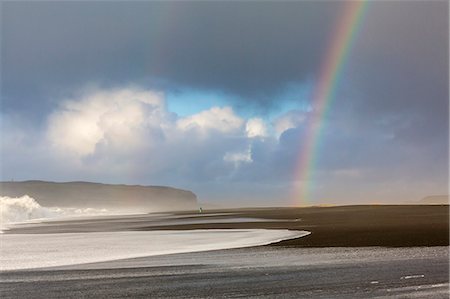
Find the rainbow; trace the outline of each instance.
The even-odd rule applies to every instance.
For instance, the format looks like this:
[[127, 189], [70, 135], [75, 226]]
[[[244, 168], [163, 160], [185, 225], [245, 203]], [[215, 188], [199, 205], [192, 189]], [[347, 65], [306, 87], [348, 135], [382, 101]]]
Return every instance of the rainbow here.
[[313, 92], [312, 102], [313, 110], [306, 128], [305, 142], [301, 149], [298, 161], [296, 165], [295, 180], [295, 190], [293, 194], [295, 205], [307, 205], [311, 203], [313, 185], [314, 183], [313, 176], [317, 161], [322, 131], [326, 124], [327, 115], [332, 105], [342, 72], [347, 60], [362, 20], [368, 5], [368, 1], [351, 1], [345, 2], [342, 16], [339, 19], [327, 53], [320, 69], [318, 80]]

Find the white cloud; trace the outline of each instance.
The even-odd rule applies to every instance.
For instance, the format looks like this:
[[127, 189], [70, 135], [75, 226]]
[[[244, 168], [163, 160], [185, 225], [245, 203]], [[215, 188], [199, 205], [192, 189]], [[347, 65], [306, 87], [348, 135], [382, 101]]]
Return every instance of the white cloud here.
[[214, 130], [225, 133], [236, 132], [243, 126], [244, 120], [238, 116], [234, 113], [231, 107], [214, 107], [210, 109], [191, 116], [186, 117], [178, 120], [177, 125], [178, 128], [184, 131], [191, 130], [191, 129], [203, 131], [210, 130]]
[[60, 108], [51, 115], [48, 121], [47, 137], [52, 148], [59, 152], [81, 156], [92, 155], [99, 145], [106, 146], [115, 150], [127, 150], [142, 146], [144, 132], [152, 128], [161, 128], [168, 122], [162, 94], [148, 91], [124, 89], [109, 91], [99, 91], [83, 96], [79, 99], [66, 101]]
[[305, 122], [306, 118], [306, 114], [303, 112], [292, 110], [278, 117], [273, 123], [274, 128], [276, 133], [278, 137], [284, 132], [289, 129], [298, 127], [300, 125]]
[[[245, 119], [239, 116], [229, 107], [214, 107], [193, 115], [182, 117], [168, 111], [163, 94], [134, 88], [110, 90], [96, 90], [85, 93], [64, 102], [48, 117], [45, 129], [28, 123], [26, 119], [0, 113], [3, 141], [1, 145], [3, 179], [84, 180], [106, 182], [171, 185], [194, 190], [210, 190], [209, 195], [215, 196], [210, 186], [216, 184], [217, 188], [227, 195], [230, 188], [237, 192], [241, 186], [252, 186], [256, 181], [262, 196], [269, 194], [268, 190], [280, 190], [294, 183], [291, 172], [302, 145], [302, 133], [295, 136], [287, 135], [284, 140], [275, 139], [288, 129], [304, 126], [308, 112], [291, 111], [276, 118], [270, 127], [260, 118]], [[421, 186], [420, 170], [432, 162], [423, 159], [421, 150], [406, 150], [403, 143], [386, 140], [384, 131], [374, 132], [361, 143], [364, 131], [356, 129], [344, 134], [327, 134], [327, 148], [320, 157], [323, 167], [317, 169], [316, 177], [323, 185], [327, 183], [330, 188], [317, 189], [318, 197], [347, 198], [348, 191], [341, 188], [356, 181], [370, 180], [366, 190], [377, 191], [383, 182], [392, 181], [392, 194], [385, 195], [394, 199], [396, 190], [414, 184]], [[437, 184], [423, 187], [420, 195], [444, 191], [441, 187], [447, 185], [445, 172], [432, 178]], [[355, 199], [362, 194], [360, 190], [352, 195]], [[349, 144], [356, 147], [349, 153]], [[403, 180], [398, 182], [394, 179], [399, 177]], [[393, 169], [392, 165], [403, 165]], [[327, 126], [334, 129], [334, 123]], [[378, 153], [383, 147], [383, 154]]]
[[247, 121], [246, 126], [246, 130], [247, 136], [251, 138], [256, 137], [266, 137], [267, 135], [267, 128], [264, 122], [261, 118], [252, 118]]
[[168, 111], [163, 94], [131, 88], [119, 90], [97, 90], [66, 101], [51, 114], [48, 120], [43, 148], [50, 148], [55, 159], [65, 160], [65, 168], [71, 168], [93, 175], [114, 175], [145, 176], [149, 177], [165, 175], [169, 177], [183, 176], [190, 177], [194, 175], [207, 177], [226, 176], [230, 169], [228, 163], [243, 163], [251, 162], [251, 153], [240, 149], [247, 147], [249, 141], [245, 129], [246, 120], [236, 115], [231, 107], [214, 107], [190, 116], [180, 117]]

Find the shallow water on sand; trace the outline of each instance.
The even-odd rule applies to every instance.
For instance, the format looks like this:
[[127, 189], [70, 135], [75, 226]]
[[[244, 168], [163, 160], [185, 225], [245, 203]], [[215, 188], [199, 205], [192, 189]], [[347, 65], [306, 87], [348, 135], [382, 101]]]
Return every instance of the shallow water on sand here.
[[252, 229], [239, 229], [227, 230], [214, 229], [210, 230], [168, 231], [132, 231], [110, 232], [74, 233], [38, 234], [0, 234], [1, 249], [0, 260], [1, 270], [11, 270], [37, 268], [80, 264], [157, 255], [188, 252], [192, 252], [263, 245], [287, 239], [302, 237], [310, 233], [302, 231]]

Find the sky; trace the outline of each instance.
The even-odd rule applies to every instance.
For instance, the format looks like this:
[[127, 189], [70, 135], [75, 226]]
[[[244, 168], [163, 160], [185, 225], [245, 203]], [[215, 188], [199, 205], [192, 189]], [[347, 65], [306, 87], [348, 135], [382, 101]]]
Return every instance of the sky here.
[[[87, 2], [3, 1], [1, 5], [1, 180], [92, 181], [96, 182], [172, 186], [192, 190], [202, 201], [216, 204], [285, 205], [364, 203], [393, 203], [419, 200], [425, 196], [448, 193], [449, 92], [448, 88], [449, 18], [447, 1], [368, 1], [343, 64], [336, 76], [338, 80], [326, 114], [321, 118], [313, 117], [319, 110], [313, 94], [321, 82], [321, 69], [330, 53], [330, 45], [350, 3], [341, 1], [242, 2]], [[306, 150], [311, 126], [321, 126], [320, 133], [315, 134], [314, 162], [307, 177], [299, 176], [305, 166], [298, 162]], [[309, 198], [301, 198], [303, 188], [309, 188]]]

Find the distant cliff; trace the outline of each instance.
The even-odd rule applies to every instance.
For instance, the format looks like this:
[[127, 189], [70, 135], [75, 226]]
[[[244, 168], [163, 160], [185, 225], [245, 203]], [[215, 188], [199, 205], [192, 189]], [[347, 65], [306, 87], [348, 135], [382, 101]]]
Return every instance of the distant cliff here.
[[61, 207], [65, 207], [113, 208], [148, 211], [188, 210], [197, 208], [197, 197], [193, 192], [169, 187], [159, 186], [117, 185], [83, 182], [72, 182], [60, 183], [40, 181], [26, 181], [22, 182], [0, 182], [0, 196], [18, 197], [26, 195], [34, 198], [40, 205], [50, 207], [54, 206]]
[[421, 204], [449, 204], [449, 196], [447, 195], [433, 195], [424, 198], [421, 200], [420, 201]]

